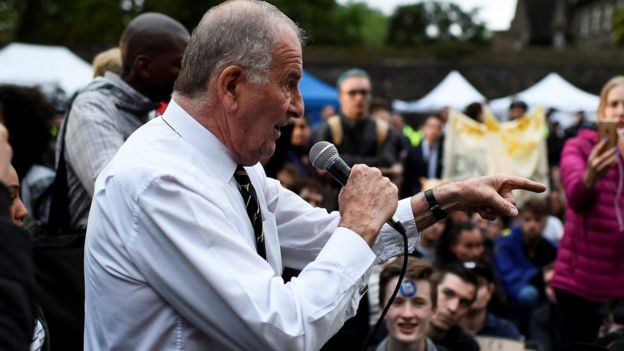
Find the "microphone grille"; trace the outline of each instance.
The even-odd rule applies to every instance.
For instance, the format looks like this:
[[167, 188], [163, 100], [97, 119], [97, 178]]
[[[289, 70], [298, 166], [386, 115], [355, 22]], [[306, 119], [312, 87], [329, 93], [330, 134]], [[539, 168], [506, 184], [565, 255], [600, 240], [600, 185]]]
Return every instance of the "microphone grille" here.
[[332, 143], [325, 141], [320, 141], [315, 143], [310, 150], [309, 155], [312, 165], [315, 167], [325, 170], [331, 165], [334, 159], [338, 156], [338, 152], [336, 148]]

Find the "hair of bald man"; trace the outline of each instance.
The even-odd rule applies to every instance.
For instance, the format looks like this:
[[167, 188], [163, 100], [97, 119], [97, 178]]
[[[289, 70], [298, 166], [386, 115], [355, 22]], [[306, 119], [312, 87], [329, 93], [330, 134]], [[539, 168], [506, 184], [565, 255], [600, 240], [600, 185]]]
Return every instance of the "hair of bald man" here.
[[158, 13], [144, 13], [134, 18], [126, 27], [120, 38], [119, 45], [121, 52], [122, 66], [124, 74], [130, 72], [133, 62], [137, 56], [142, 54], [148, 56], [165, 52], [169, 50], [173, 43], [184, 40], [189, 36], [188, 30], [180, 23], [171, 17]]
[[305, 38], [304, 31], [300, 28], [289, 18], [274, 6], [264, 1], [244, 0], [231, 0], [212, 8], [205, 14], [197, 27], [194, 31], [182, 61], [181, 71], [175, 83], [174, 92], [190, 97], [206, 89], [209, 82], [224, 68], [231, 65], [238, 65], [245, 70], [246, 80], [259, 85], [267, 81], [273, 51], [285, 26], [296, 35], [300, 43], [304, 46]]

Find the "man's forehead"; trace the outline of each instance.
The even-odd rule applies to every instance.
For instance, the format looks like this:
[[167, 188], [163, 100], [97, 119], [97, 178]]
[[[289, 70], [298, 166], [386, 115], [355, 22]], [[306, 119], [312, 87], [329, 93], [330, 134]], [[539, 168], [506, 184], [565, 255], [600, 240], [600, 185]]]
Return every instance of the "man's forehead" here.
[[341, 86], [342, 89], [354, 87], [368, 87], [370, 86], [370, 82], [366, 77], [356, 76], [346, 78], [342, 83]]
[[454, 290], [455, 294], [468, 299], [472, 299], [476, 287], [472, 284], [463, 280], [458, 276], [452, 273], [446, 273], [443, 278], [439, 285], [438, 290], [440, 291], [446, 289]]

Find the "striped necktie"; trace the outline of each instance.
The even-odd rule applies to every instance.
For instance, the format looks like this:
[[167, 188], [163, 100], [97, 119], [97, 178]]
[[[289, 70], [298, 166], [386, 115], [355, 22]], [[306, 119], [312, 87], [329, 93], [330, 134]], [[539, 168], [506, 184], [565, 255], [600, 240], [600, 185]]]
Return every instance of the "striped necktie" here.
[[266, 252], [264, 240], [264, 235], [261, 215], [256, 193], [246, 170], [240, 165], [238, 165], [234, 173], [234, 177], [239, 185], [240, 192], [243, 198], [248, 216], [253, 227], [256, 240], [256, 247], [259, 255], [266, 260]]

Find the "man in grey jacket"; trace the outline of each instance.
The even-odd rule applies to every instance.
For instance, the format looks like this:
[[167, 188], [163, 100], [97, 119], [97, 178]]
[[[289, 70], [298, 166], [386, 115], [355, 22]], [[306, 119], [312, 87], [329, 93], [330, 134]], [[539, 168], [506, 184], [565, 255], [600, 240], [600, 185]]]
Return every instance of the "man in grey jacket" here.
[[66, 161], [70, 220], [70, 229], [85, 230], [96, 177], [130, 135], [153, 116], [153, 112], [161, 102], [168, 102], [173, 88], [173, 84], [178, 75], [182, 57], [190, 36], [188, 31], [182, 24], [167, 16], [155, 13], [146, 13], [137, 17], [130, 22], [121, 36], [119, 44], [121, 50], [123, 70], [120, 76], [110, 71], [92, 82], [77, 96], [72, 105], [66, 125], [65, 146], [64, 156]]

